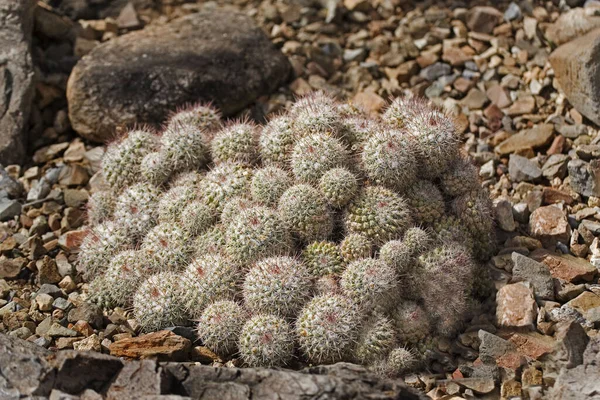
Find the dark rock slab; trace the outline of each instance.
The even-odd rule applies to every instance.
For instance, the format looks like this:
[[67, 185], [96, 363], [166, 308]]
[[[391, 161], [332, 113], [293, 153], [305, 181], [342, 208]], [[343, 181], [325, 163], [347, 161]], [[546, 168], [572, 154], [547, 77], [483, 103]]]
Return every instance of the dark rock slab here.
[[34, 71], [30, 49], [31, 36], [33, 27], [34, 9], [36, 2], [32, 0], [0, 0], [0, 164], [23, 163], [26, 150], [26, 133], [34, 89]]
[[249, 399], [260, 400], [275, 398], [290, 400], [313, 399], [365, 399], [370, 398], [382, 400], [387, 399], [427, 399], [425, 395], [407, 386], [400, 380], [388, 380], [379, 378], [357, 365], [345, 363], [340, 363], [329, 366], [319, 366], [297, 372], [293, 371], [256, 368], [241, 369], [237, 368], [217, 368], [199, 365], [171, 364], [165, 365], [166, 370], [171, 373], [178, 384], [177, 392], [195, 399], [205, 400], [219, 398], [241, 400]]
[[221, 10], [211, 10], [183, 17], [163, 26], [151, 27], [121, 36], [97, 47], [77, 64], [70, 77], [67, 90], [70, 120], [73, 127], [79, 134], [91, 140], [104, 141], [112, 137], [117, 126], [125, 126], [141, 123], [159, 124], [163, 122], [171, 111], [186, 104], [202, 101], [212, 101], [224, 115], [232, 115], [252, 102], [259, 96], [271, 92], [283, 84], [289, 77], [291, 68], [287, 58], [275, 48], [265, 34], [244, 14]]

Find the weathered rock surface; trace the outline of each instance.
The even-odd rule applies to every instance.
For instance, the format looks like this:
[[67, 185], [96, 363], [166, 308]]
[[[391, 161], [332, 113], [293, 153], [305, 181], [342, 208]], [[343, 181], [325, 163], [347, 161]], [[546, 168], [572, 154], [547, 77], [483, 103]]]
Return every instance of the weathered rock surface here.
[[35, 2], [31, 0], [16, 1], [12, 0], [0, 0], [0, 164], [23, 163], [26, 150], [26, 133], [34, 90], [34, 72], [30, 48]]
[[186, 104], [202, 101], [211, 101], [226, 115], [230, 115], [242, 109], [261, 95], [271, 92], [285, 82], [290, 75], [291, 67], [285, 56], [276, 50], [264, 33], [245, 15], [229, 11], [214, 10], [202, 12], [183, 17], [163, 26], [151, 27], [122, 36], [96, 47], [76, 65], [69, 79], [67, 91], [71, 124], [78, 133], [91, 140], [103, 141], [113, 137], [115, 126], [125, 126], [142, 123], [157, 124], [163, 122], [171, 111]]
[[587, 400], [592, 399], [598, 399], [600, 395], [600, 381], [598, 378], [600, 375], [600, 337], [594, 337], [589, 342], [583, 355], [583, 360], [582, 364], [572, 368], [564, 367], [560, 370], [558, 377], [554, 386], [550, 391], [548, 399], [571, 399], [576, 400], [583, 399]]
[[512, 153], [521, 150], [525, 150], [530, 148], [534, 148], [546, 145], [552, 137], [554, 129], [553, 125], [549, 124], [541, 124], [531, 129], [524, 130], [508, 138], [493, 149], [501, 155]]
[[336, 399], [365, 398], [414, 400], [427, 399], [425, 395], [409, 387], [401, 380], [382, 379], [368, 372], [362, 367], [353, 364], [341, 363], [329, 366], [311, 368], [300, 371], [276, 370], [260, 368], [219, 368], [187, 363], [158, 363], [153, 360], [123, 361], [118, 358], [93, 352], [62, 351], [53, 353], [26, 341], [0, 334], [0, 393], [3, 399], [16, 399], [37, 396], [61, 395], [65, 398], [85, 392], [89, 395], [101, 395], [110, 400], [149, 399], [245, 399], [264, 400], [276, 398], [289, 400], [319, 398]]
[[113, 343], [110, 347], [110, 352], [112, 356], [142, 359], [154, 359], [160, 361], [182, 361], [188, 359], [188, 354], [191, 349], [191, 341], [176, 334], [170, 331], [164, 330], [134, 338], [124, 339]]
[[598, 76], [598, 71], [600, 67], [600, 29], [596, 29], [559, 47], [550, 55], [549, 60], [554, 70], [556, 77], [569, 101], [578, 111], [596, 124], [600, 124], [600, 80]]
[[553, 42], [558, 45], [566, 43], [583, 35], [596, 28], [600, 28], [600, 17], [593, 14], [590, 9], [577, 8], [560, 15], [556, 22], [549, 26], [546, 32], [546, 37]]
[[570, 184], [574, 191], [584, 196], [600, 196], [600, 160], [591, 160], [589, 163], [579, 159], [568, 161], [568, 172], [571, 179]]
[[516, 283], [504, 286], [497, 292], [497, 304], [496, 315], [498, 326], [503, 327], [514, 328], [533, 329], [536, 319], [538, 311], [538, 307], [534, 299], [533, 291], [528, 284], [522, 283]]

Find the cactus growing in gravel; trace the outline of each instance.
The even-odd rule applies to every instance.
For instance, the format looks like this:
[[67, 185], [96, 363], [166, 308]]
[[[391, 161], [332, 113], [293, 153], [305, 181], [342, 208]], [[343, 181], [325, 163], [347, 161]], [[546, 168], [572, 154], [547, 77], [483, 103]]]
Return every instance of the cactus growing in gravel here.
[[300, 311], [296, 324], [296, 330], [301, 350], [310, 362], [323, 363], [333, 363], [349, 358], [352, 346], [358, 335], [359, 328], [362, 318], [362, 312], [356, 304], [344, 296], [333, 294], [325, 294], [314, 298]]
[[304, 265], [296, 259], [284, 256], [267, 258], [256, 263], [247, 273], [243, 285], [243, 294], [246, 306], [254, 312], [264, 312], [285, 317], [290, 317], [296, 314], [297, 310], [310, 298], [312, 284], [310, 280], [308, 271]]
[[153, 331], [169, 326], [185, 324], [187, 318], [184, 305], [182, 301], [181, 289], [177, 275], [174, 272], [166, 271], [152, 275], [140, 285], [133, 298], [133, 311], [135, 318], [139, 321], [141, 326], [144, 331]]
[[266, 314], [260, 314], [253, 317], [245, 323], [240, 334], [239, 345], [239, 349], [242, 360], [250, 367], [270, 367], [286, 365], [292, 359], [294, 348], [294, 335], [292, 329], [286, 320], [280, 317]]
[[345, 265], [338, 248], [337, 244], [333, 242], [323, 241], [310, 243], [304, 250], [302, 256], [312, 275], [317, 277], [340, 273], [344, 269]]
[[208, 306], [201, 315], [198, 322], [197, 329], [198, 335], [206, 347], [218, 354], [227, 355], [234, 353], [237, 349], [238, 338], [244, 325], [246, 318], [246, 312], [238, 303], [228, 300], [216, 302]]
[[272, 119], [263, 127], [247, 121], [222, 124], [215, 109], [200, 105], [174, 113], [161, 135], [137, 129], [109, 146], [101, 170], [111, 189], [93, 195], [89, 203], [91, 232], [82, 244], [79, 262], [90, 278], [89, 299], [105, 307], [131, 306], [144, 332], [197, 321], [200, 340], [225, 360], [237, 355], [247, 366], [284, 366], [297, 363], [329, 363], [344, 360], [359, 362], [390, 376], [406, 372], [428, 355], [427, 346], [441, 336], [453, 336], [479, 294], [475, 279], [484, 275], [471, 256], [486, 260], [495, 246], [490, 204], [480, 185], [475, 167], [461, 155], [459, 138], [449, 118], [419, 99], [395, 100], [382, 118], [369, 116], [350, 104], [341, 104], [320, 92], [298, 100], [290, 110]]
[[319, 188], [321, 192], [332, 207], [342, 208], [352, 200], [358, 191], [358, 184], [356, 176], [348, 170], [344, 168], [333, 168], [323, 174], [319, 182]]

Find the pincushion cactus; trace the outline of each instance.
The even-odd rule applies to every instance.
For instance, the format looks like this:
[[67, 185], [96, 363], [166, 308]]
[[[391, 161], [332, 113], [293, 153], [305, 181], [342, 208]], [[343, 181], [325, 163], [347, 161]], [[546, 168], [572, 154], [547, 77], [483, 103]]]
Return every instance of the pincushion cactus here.
[[245, 323], [240, 334], [239, 345], [239, 349], [241, 357], [245, 364], [251, 367], [267, 367], [284, 366], [290, 361], [293, 355], [294, 347], [294, 337], [293, 330], [285, 319], [277, 316], [266, 314], [260, 314], [253, 317]]
[[[473, 282], [483, 274], [471, 256], [484, 260], [491, 255], [495, 244], [489, 202], [479, 183], [476, 170], [460, 153], [459, 138], [448, 117], [417, 99], [395, 100], [381, 119], [369, 116], [350, 104], [342, 105], [320, 92], [298, 100], [291, 109], [261, 127], [248, 122], [221, 124], [216, 111], [202, 104], [173, 114], [162, 135], [139, 129], [110, 145], [101, 170], [111, 189], [90, 199], [90, 233], [82, 245], [79, 263], [90, 279], [89, 298], [104, 307], [131, 306], [144, 332], [196, 321], [201, 342], [225, 361], [238, 355], [247, 366], [283, 366], [344, 361], [360, 362], [384, 374], [394, 376], [409, 371], [430, 353], [427, 349], [440, 337], [455, 335], [479, 292]], [[451, 296], [438, 288], [450, 287]]]

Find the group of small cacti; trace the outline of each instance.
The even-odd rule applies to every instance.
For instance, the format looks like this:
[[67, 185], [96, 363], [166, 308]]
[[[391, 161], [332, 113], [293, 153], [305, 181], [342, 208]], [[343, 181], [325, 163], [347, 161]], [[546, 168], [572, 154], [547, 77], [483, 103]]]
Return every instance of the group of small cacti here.
[[89, 200], [90, 231], [81, 246], [80, 261], [90, 281], [89, 299], [106, 308], [120, 306], [129, 307], [145, 332], [170, 326], [195, 323], [201, 343], [223, 358], [238, 357], [246, 366], [286, 366], [299, 361], [312, 364], [353, 360], [387, 375], [399, 375], [419, 366], [435, 337], [455, 335], [474, 301], [474, 280], [479, 274], [477, 261], [490, 256], [495, 244], [489, 200], [480, 187], [477, 170], [460, 152], [460, 139], [450, 118], [416, 98], [396, 99], [381, 117], [368, 116], [351, 105], [339, 103], [320, 92], [298, 100], [289, 110], [261, 127], [246, 121], [222, 124], [217, 112], [209, 106], [196, 106], [174, 114], [161, 134], [139, 128], [107, 147], [102, 171], [108, 190], [95, 192]]

